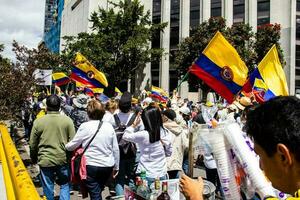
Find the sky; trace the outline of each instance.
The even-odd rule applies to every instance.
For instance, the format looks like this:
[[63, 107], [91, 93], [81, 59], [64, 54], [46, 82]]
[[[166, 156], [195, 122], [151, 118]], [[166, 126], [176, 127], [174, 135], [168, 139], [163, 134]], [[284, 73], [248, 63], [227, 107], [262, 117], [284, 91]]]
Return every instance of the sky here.
[[38, 44], [42, 39], [43, 36], [44, 20], [45, 0], [0, 0], [0, 44], [5, 44], [5, 49], [2, 55], [12, 60], [16, 60], [14, 54], [11, 50], [12, 46], [11, 45], [13, 40], [15, 40], [20, 44], [24, 45], [30, 48], [36, 48]]

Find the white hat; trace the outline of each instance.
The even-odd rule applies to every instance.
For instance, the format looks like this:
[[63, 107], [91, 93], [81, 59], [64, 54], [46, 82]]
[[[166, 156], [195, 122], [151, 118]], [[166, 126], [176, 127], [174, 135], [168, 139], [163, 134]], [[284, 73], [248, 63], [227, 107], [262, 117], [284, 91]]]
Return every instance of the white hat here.
[[88, 103], [88, 98], [87, 96], [83, 94], [80, 94], [75, 98], [73, 100], [74, 105], [78, 108], [86, 108]]
[[188, 107], [184, 106], [180, 108], [179, 111], [180, 112], [183, 114], [188, 115], [190, 115], [190, 109]]

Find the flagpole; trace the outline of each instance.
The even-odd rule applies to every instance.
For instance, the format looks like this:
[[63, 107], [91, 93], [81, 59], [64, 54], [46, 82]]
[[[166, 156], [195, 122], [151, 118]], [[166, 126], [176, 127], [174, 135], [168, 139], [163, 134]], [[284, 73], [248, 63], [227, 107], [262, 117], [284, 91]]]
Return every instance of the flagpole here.
[[187, 77], [189, 73], [189, 71], [187, 71], [187, 72], [180, 81], [180, 82], [177, 87], [176, 90], [178, 93], [178, 90], [181, 85], [185, 80]]

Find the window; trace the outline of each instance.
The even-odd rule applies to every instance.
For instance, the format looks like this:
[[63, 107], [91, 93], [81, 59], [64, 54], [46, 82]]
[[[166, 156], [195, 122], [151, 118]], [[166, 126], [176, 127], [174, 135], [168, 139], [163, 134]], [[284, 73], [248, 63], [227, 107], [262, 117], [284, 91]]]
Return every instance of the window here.
[[180, 0], [171, 0], [171, 10], [170, 27], [170, 49], [176, 49], [179, 42], [179, 29], [180, 11]]
[[296, 39], [299, 40], [300, 40], [300, 17], [298, 14], [296, 17]]
[[233, 23], [241, 23], [245, 21], [245, 0], [234, 0], [233, 3]]
[[270, 23], [270, 0], [258, 0], [257, 5], [257, 26], [262, 25]]
[[[152, 22], [157, 24], [161, 22], [161, 0], [153, 0], [152, 18]], [[159, 62], [157, 61], [152, 61], [151, 64], [151, 77], [152, 85], [157, 86], [159, 86]], [[152, 39], [152, 48], [160, 48], [160, 31], [155, 32]]]
[[297, 0], [297, 6], [296, 4], [297, 8], [297, 12], [300, 12], [300, 0]]
[[220, 0], [211, 0], [211, 17], [218, 17], [222, 15], [222, 1]]
[[82, 0], [78, 0], [72, 5], [71, 10], [73, 10], [80, 4]]
[[190, 0], [190, 28], [194, 28], [198, 26], [200, 22], [200, 0]]

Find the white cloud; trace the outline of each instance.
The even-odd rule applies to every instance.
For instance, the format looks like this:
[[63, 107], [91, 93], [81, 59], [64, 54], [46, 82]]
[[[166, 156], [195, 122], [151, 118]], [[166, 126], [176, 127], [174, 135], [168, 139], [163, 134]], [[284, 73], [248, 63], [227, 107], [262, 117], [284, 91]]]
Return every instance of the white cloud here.
[[2, 53], [4, 57], [7, 57], [13, 60], [15, 59], [14, 53], [11, 50], [12, 46], [11, 45], [13, 40], [15, 40], [21, 44], [26, 46], [30, 48], [36, 48], [39, 42], [42, 40], [44, 24], [44, 18], [45, 0], [0, 0], [0, 44], [5, 44], [5, 49], [3, 53]]

